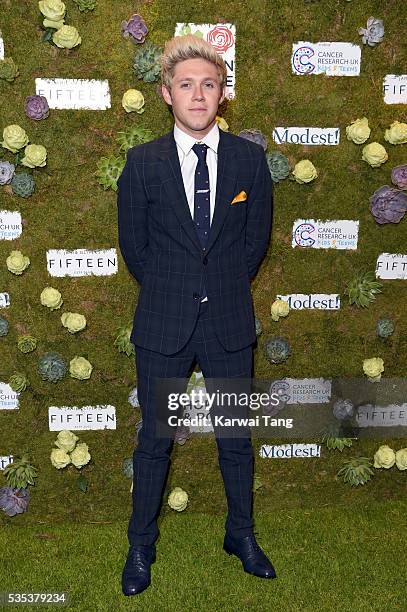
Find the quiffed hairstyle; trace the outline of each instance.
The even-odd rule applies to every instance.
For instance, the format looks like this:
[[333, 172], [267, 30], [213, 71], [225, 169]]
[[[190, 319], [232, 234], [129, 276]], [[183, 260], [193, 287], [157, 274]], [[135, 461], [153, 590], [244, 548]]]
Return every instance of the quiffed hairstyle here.
[[176, 64], [182, 61], [195, 58], [202, 58], [216, 65], [219, 76], [219, 81], [221, 89], [226, 85], [227, 71], [226, 66], [224, 61], [211, 44], [204, 40], [191, 34], [181, 36], [176, 36], [166, 42], [163, 54], [161, 57], [161, 77], [162, 83], [171, 91], [172, 80]]

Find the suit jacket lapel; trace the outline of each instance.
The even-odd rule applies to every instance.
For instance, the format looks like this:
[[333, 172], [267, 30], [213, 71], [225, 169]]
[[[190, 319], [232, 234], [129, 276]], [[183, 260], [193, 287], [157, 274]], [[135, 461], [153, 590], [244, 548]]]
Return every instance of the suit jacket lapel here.
[[[176, 143], [172, 131], [164, 136], [159, 158], [163, 161], [162, 170], [162, 179], [165, 184], [166, 195], [173, 206], [176, 214], [183, 228], [196, 248], [202, 253], [202, 249], [191, 214], [185, 192]], [[234, 147], [230, 142], [227, 133], [220, 130], [220, 137], [218, 147], [218, 156], [216, 190], [215, 206], [206, 249], [206, 254], [211, 249], [220, 231], [225, 220], [229, 205], [235, 194], [238, 172]]]

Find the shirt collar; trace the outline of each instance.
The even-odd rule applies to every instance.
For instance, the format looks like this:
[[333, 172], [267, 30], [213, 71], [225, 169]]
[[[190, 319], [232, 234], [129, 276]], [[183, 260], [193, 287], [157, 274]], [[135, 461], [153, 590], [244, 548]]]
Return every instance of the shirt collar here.
[[197, 140], [185, 132], [174, 123], [174, 138], [177, 144], [181, 149], [186, 156], [192, 148], [195, 143], [200, 142], [204, 143], [216, 153], [218, 148], [219, 138], [219, 128], [216, 121], [214, 125], [211, 129], [200, 141]]

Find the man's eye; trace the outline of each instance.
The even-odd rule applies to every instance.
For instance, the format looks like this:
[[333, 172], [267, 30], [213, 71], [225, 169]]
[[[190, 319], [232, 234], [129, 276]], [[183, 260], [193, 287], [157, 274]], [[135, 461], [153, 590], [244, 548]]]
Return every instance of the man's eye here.
[[181, 87], [184, 88], [189, 86], [189, 83], [185, 83], [181, 84]]
[[205, 84], [211, 88], [213, 88], [213, 83], [209, 82]]

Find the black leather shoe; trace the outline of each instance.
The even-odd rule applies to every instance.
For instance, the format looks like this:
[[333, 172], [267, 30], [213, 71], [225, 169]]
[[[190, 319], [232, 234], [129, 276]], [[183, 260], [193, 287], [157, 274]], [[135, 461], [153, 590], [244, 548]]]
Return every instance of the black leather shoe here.
[[245, 572], [263, 578], [276, 578], [276, 573], [272, 564], [256, 541], [254, 534], [249, 535], [241, 538], [233, 538], [226, 534], [224, 540], [223, 548], [228, 555], [235, 554], [241, 561]]
[[124, 595], [128, 596], [140, 593], [146, 589], [151, 584], [151, 577], [150, 568], [151, 564], [155, 562], [156, 558], [155, 546], [139, 545], [134, 545], [130, 547], [122, 574], [122, 591]]

